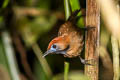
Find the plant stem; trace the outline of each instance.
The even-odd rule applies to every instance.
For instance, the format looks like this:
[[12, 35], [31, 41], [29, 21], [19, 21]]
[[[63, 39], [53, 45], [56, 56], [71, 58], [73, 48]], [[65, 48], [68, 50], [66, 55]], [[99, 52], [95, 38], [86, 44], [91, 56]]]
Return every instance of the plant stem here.
[[118, 42], [116, 38], [117, 37], [112, 36], [111, 39], [112, 46], [113, 56], [113, 64], [114, 76], [113, 80], [119, 80], [119, 55]]
[[65, 62], [64, 67], [64, 80], [68, 80], [68, 76], [69, 68], [69, 63], [67, 62]]
[[71, 14], [70, 9], [70, 7], [69, 0], [64, 0], [64, 4], [65, 14], [65, 19], [67, 20]]
[[[70, 5], [69, 0], [64, 0], [64, 6], [65, 12], [65, 16], [66, 22], [67, 20], [71, 14], [70, 9]], [[68, 62], [64, 62], [64, 80], [68, 80], [68, 75], [69, 67], [69, 63]]]

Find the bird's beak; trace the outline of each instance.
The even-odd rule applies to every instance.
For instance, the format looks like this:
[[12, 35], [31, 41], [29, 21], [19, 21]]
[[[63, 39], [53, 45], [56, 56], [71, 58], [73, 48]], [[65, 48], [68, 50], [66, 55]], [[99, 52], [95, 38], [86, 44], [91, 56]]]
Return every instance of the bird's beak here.
[[43, 54], [42, 58], [43, 57], [44, 57], [51, 53], [54, 53], [56, 51], [48, 50]]

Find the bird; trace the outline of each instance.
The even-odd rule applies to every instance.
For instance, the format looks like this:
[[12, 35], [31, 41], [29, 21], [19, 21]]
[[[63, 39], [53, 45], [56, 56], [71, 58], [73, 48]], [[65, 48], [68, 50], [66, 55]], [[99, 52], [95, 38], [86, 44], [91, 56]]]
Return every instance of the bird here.
[[83, 49], [84, 45], [84, 31], [88, 30], [86, 29], [88, 28], [78, 28], [76, 25], [76, 21], [77, 15], [80, 11], [81, 9], [74, 11], [65, 23], [61, 25], [58, 32], [58, 36], [51, 40], [48, 46], [47, 50], [43, 55], [43, 57], [47, 56], [49, 54], [61, 54], [65, 56], [63, 57], [73, 58], [79, 56], [80, 59], [83, 64], [88, 64], [88, 60], [85, 60], [80, 57], [80, 55]]

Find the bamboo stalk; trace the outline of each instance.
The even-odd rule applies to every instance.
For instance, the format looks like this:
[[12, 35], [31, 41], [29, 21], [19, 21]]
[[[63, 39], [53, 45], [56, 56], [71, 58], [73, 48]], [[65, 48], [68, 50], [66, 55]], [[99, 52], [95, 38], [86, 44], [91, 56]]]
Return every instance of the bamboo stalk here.
[[100, 35], [99, 37], [100, 33], [99, 35], [100, 29], [100, 13], [99, 9], [100, 11], [98, 4], [97, 6], [96, 0], [87, 0], [86, 9], [86, 27], [96, 27], [93, 29], [88, 30], [87, 34], [86, 35], [86, 42], [85, 46], [86, 44], [85, 53], [85, 59], [87, 60], [91, 60], [90, 63], [91, 64], [94, 66], [85, 65], [85, 73], [89, 78], [90, 76], [91, 80], [98, 80], [98, 75], [99, 67], [98, 69], [99, 61], [99, 50], [98, 52], [99, 44], [99, 39]]

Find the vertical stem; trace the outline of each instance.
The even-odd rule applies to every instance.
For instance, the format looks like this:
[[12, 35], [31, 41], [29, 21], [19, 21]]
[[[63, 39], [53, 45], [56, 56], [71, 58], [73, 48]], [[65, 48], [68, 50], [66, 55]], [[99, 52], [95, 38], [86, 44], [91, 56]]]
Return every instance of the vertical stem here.
[[[85, 73], [89, 78], [90, 76], [91, 80], [98, 80], [98, 71], [99, 67], [98, 69], [99, 61], [99, 50], [98, 52], [99, 44], [99, 39], [100, 35], [99, 37], [100, 33], [99, 35], [100, 29], [100, 14], [99, 7], [96, 2], [96, 0], [87, 0], [86, 13], [86, 27], [96, 27], [93, 29], [88, 30], [87, 34], [86, 35], [86, 42], [85, 46], [86, 44], [85, 53], [85, 59], [88, 60], [90, 60], [92, 61], [89, 63], [95, 65], [93, 66], [85, 65]], [[95, 60], [93, 62], [91, 59]]]
[[5, 53], [7, 54], [5, 54], [7, 58], [8, 62], [8, 64], [12, 78], [12, 80], [20, 80], [18, 68], [16, 62], [14, 52], [12, 45], [11, 38], [8, 32], [6, 31], [4, 32], [2, 32], [2, 38], [5, 50]]
[[67, 20], [71, 14], [70, 9], [70, 7], [69, 0], [64, 0], [64, 4], [65, 14], [65, 19]]
[[[119, 58], [119, 54], [118, 41], [117, 37], [114, 36], [116, 35], [112, 35], [111, 38], [112, 47], [113, 55], [113, 67], [114, 75], [113, 80], [119, 80], [119, 75], [120, 71], [119, 73], [120, 69], [118, 68], [120, 68], [119, 63], [120, 63]], [[116, 6], [118, 13], [120, 13], [119, 10], [119, 4], [117, 2]], [[119, 24], [119, 26], [120, 26], [120, 25]]]
[[[67, 20], [71, 14], [70, 9], [70, 5], [69, 0], [64, 0], [64, 6], [65, 12], [65, 16], [66, 22]], [[65, 61], [64, 64], [64, 80], [68, 80], [68, 75], [69, 67], [69, 63]]]
[[113, 56], [113, 64], [114, 76], [113, 80], [119, 80], [119, 54], [118, 43], [118, 39], [117, 41], [116, 37], [112, 36], [111, 39], [112, 46]]
[[66, 62], [65, 63], [64, 69], [65, 67], [64, 72], [64, 80], [68, 80], [68, 74], [69, 68], [69, 64], [70, 63]]

